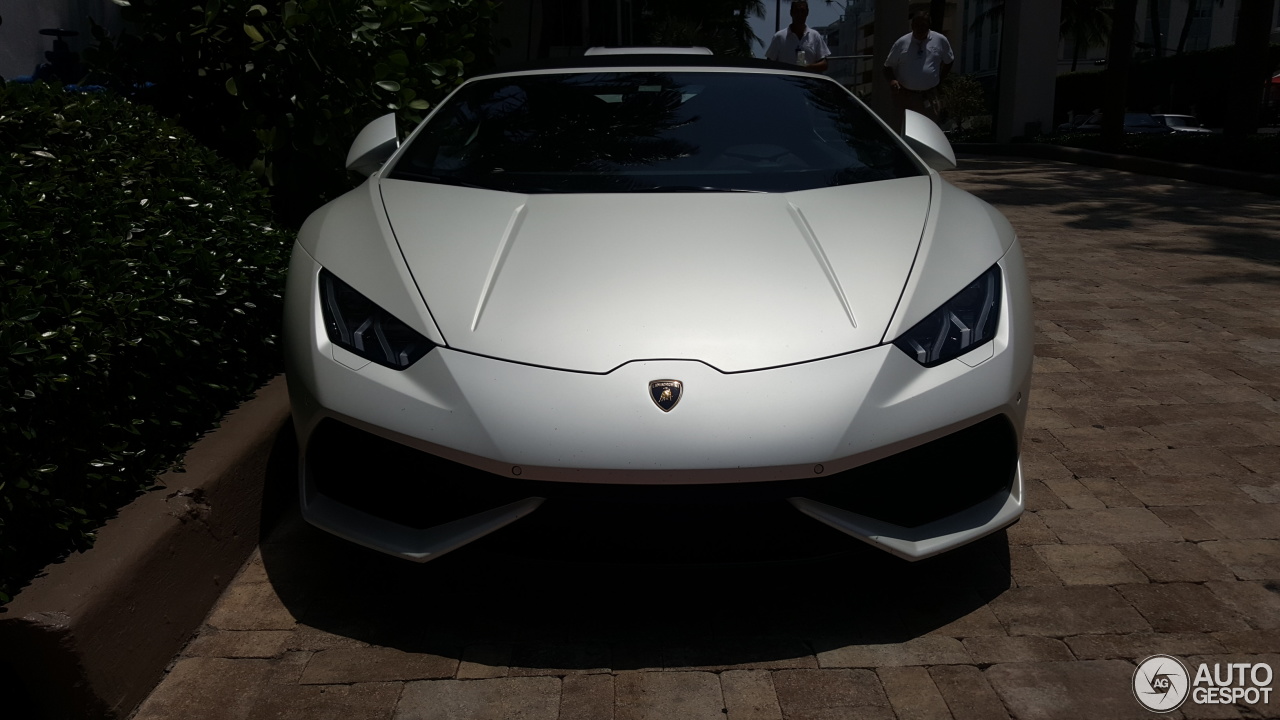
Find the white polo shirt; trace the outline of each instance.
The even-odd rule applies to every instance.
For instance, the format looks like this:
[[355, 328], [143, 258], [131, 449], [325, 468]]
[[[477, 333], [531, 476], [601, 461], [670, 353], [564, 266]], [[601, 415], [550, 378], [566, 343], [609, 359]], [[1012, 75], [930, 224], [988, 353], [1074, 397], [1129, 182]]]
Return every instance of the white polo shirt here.
[[930, 90], [940, 83], [942, 65], [954, 62], [954, 53], [946, 37], [934, 31], [930, 31], [926, 40], [918, 41], [911, 32], [897, 40], [892, 46], [886, 59], [885, 67], [892, 69], [896, 78], [904, 88], [915, 91]]
[[766, 52], [767, 59], [796, 65], [797, 53], [801, 47], [805, 50], [807, 62], [811, 64], [828, 57], [831, 53], [822, 35], [810, 27], [806, 27], [803, 37], [797, 36], [787, 26], [774, 35]]

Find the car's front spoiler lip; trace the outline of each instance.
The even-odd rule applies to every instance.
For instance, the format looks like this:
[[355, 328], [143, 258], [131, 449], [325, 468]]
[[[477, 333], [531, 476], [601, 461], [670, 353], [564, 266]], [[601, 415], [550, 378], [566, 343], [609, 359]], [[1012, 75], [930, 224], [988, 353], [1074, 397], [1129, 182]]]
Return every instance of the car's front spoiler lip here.
[[[998, 492], [974, 506], [927, 524], [908, 528], [877, 520], [802, 497], [789, 498], [789, 502], [799, 511], [835, 529], [909, 561], [917, 561], [948, 551], [1006, 527], [1018, 519], [1025, 507], [1020, 460], [1010, 490]], [[430, 528], [416, 529], [399, 525], [333, 501], [317, 493], [309, 493], [303, 507], [303, 515], [310, 523], [355, 543], [416, 562], [426, 562], [481, 538], [530, 514], [543, 504], [544, 498], [532, 497]]]
[[538, 508], [543, 502], [544, 498], [532, 497], [430, 528], [416, 529], [399, 525], [331, 500], [319, 494], [312, 494], [304, 504], [303, 515], [308, 522], [340, 537], [366, 547], [417, 562], [427, 562], [481, 538], [524, 517]]
[[976, 505], [941, 519], [912, 528], [906, 528], [837, 508], [806, 498], [790, 498], [789, 502], [801, 512], [835, 529], [909, 561], [925, 559], [968, 543], [1016, 522], [1025, 508], [1020, 460], [1016, 468], [1012, 488], [1008, 491], [998, 492]]

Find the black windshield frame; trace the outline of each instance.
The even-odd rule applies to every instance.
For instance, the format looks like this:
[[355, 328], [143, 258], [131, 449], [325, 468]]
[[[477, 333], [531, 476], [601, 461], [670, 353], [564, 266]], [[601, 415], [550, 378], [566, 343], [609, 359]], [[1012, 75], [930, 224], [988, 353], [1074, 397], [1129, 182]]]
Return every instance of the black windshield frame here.
[[695, 70], [618, 69], [485, 77], [464, 85], [424, 123], [387, 174], [388, 178], [520, 193], [709, 192], [791, 192], [924, 175], [928, 173], [895, 136], [843, 87], [823, 77], [796, 74]]

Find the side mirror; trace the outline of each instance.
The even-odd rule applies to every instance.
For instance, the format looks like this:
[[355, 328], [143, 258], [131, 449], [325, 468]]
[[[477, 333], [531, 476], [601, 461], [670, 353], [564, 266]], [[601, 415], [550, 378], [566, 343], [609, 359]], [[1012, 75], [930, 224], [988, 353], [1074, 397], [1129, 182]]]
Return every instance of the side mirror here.
[[371, 122], [363, 128], [351, 146], [346, 161], [346, 168], [359, 173], [367, 177], [378, 170], [399, 146], [396, 130], [395, 114], [387, 114]]
[[912, 110], [906, 110], [903, 136], [909, 146], [934, 170], [946, 170], [955, 169], [957, 164], [953, 149], [945, 135], [937, 125], [925, 116]]

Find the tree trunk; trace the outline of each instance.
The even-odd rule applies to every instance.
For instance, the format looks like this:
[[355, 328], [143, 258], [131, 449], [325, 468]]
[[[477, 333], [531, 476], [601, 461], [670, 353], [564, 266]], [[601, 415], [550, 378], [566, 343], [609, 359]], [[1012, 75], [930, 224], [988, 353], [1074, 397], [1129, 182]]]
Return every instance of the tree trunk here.
[[1161, 28], [1161, 19], [1159, 7], [1160, 0], [1149, 0], [1150, 15], [1152, 23], [1153, 36], [1153, 40], [1155, 51], [1155, 57], [1160, 58], [1164, 57], [1164, 43], [1163, 34]]
[[1180, 33], [1179, 39], [1176, 48], [1176, 54], [1181, 55], [1184, 51], [1185, 46], [1199, 5], [1199, 0], [1189, 0], [1188, 9]]
[[1111, 149], [1119, 149], [1123, 138], [1123, 119], [1127, 105], [1128, 77], [1132, 61], [1136, 22], [1137, 0], [1116, 0], [1107, 62], [1106, 100], [1103, 106], [1103, 143]]
[[1271, 69], [1267, 63], [1270, 30], [1275, 0], [1240, 0], [1233, 71], [1229, 79], [1231, 92], [1229, 97], [1231, 108], [1224, 125], [1224, 135], [1238, 142], [1249, 135], [1257, 132], [1263, 103], [1265, 84], [1269, 79]]

